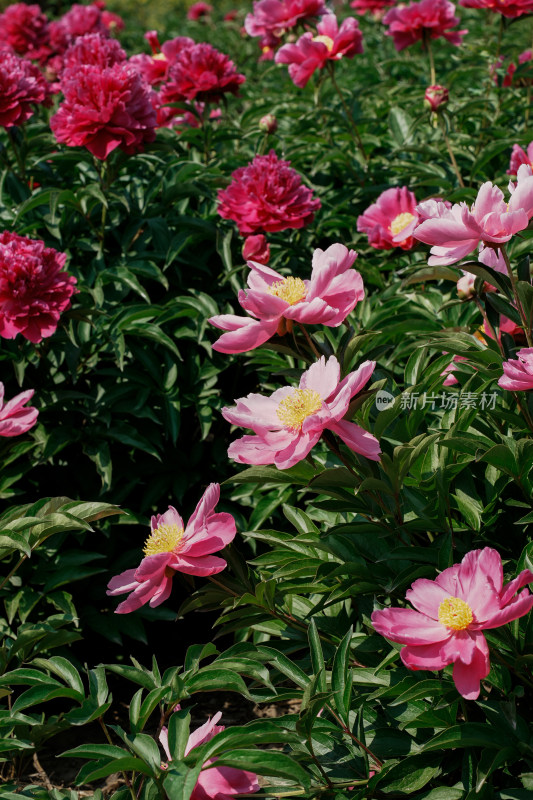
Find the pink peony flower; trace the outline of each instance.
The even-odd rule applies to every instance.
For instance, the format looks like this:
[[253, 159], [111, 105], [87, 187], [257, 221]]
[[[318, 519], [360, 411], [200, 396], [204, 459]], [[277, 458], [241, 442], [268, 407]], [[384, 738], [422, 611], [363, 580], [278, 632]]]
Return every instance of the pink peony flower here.
[[98, 33], [78, 37], [73, 44], [69, 46], [63, 57], [62, 72], [69, 69], [76, 68], [82, 65], [91, 65], [103, 68], [110, 67], [118, 63], [122, 63], [127, 60], [127, 56], [117, 40], [105, 37]]
[[27, 390], [17, 395], [8, 402], [4, 404], [4, 385], [0, 380], [0, 437], [11, 437], [20, 435], [25, 433], [35, 425], [39, 411], [34, 407], [23, 407], [34, 396], [34, 390]]
[[167, 81], [161, 88], [160, 95], [162, 103], [172, 103], [184, 100], [190, 101], [195, 100], [207, 102], [217, 102], [227, 93], [238, 94], [239, 86], [247, 80], [244, 75], [237, 72], [234, 63], [227, 56], [205, 42], [181, 49], [173, 63], [169, 66], [167, 74]]
[[62, 271], [66, 261], [66, 254], [44, 246], [44, 241], [31, 239], [4, 230], [0, 235], [0, 337], [13, 340], [19, 333], [33, 343], [38, 343], [44, 338], [51, 336], [56, 330], [60, 314], [70, 306], [70, 299], [75, 290], [76, 278]]
[[458, 379], [452, 374], [457, 370], [456, 363], [469, 360], [466, 357], [458, 355], [454, 355], [450, 364], [439, 374], [442, 376], [447, 376], [443, 382], [443, 386], [450, 386], [458, 384]]
[[448, 89], [440, 85], [433, 85], [426, 88], [425, 95], [425, 100], [428, 104], [432, 112], [436, 112], [440, 107], [447, 104], [449, 100], [449, 93]]
[[517, 144], [513, 145], [510, 161], [509, 169], [507, 170], [507, 174], [515, 176], [517, 174], [519, 167], [523, 164], [533, 168], [533, 140], [527, 147], [527, 152]]
[[301, 176], [290, 166], [290, 162], [279, 159], [272, 149], [268, 155], [257, 156], [245, 167], [241, 167], [233, 172], [231, 182], [227, 188], [218, 192], [219, 203], [218, 212], [223, 219], [230, 219], [235, 221], [242, 235], [263, 232], [277, 232], [291, 228], [298, 229], [310, 224], [321, 205], [320, 199], [314, 197], [311, 190], [302, 184]]
[[189, 37], [184, 37], [180, 36], [167, 41], [160, 45], [156, 31], [150, 31], [145, 33], [145, 37], [149, 43], [152, 49], [152, 55], [142, 54], [135, 55], [130, 58], [130, 62], [140, 73], [143, 77], [145, 81], [154, 86], [166, 80], [169, 68], [175, 61], [179, 54], [184, 48], [193, 46], [195, 44], [194, 40]]
[[331, 327], [338, 327], [364, 296], [363, 280], [360, 274], [351, 268], [358, 254], [341, 244], [334, 244], [325, 251], [318, 249], [314, 252], [311, 279], [307, 281], [293, 277], [285, 277], [274, 270], [253, 261], [248, 262], [251, 270], [248, 279], [248, 291], [239, 291], [239, 303], [251, 316], [222, 315], [213, 317], [208, 321], [225, 332], [213, 346], [216, 351], [227, 353], [239, 353], [254, 349], [268, 340], [277, 332], [282, 334], [291, 329], [293, 321], [303, 324], [321, 324]]
[[444, 570], [435, 580], [417, 579], [405, 596], [416, 610], [405, 608], [386, 608], [372, 613], [372, 623], [376, 631], [392, 641], [405, 645], [401, 651], [401, 658], [406, 667], [415, 670], [439, 670], [453, 663], [453, 679], [460, 694], [467, 699], [477, 699], [480, 692], [480, 680], [486, 677], [490, 672], [489, 649], [481, 630], [497, 628], [528, 613], [533, 605], [533, 595], [526, 589], [515, 596], [518, 590], [533, 580], [533, 573], [525, 569], [513, 580], [504, 586], [501, 556], [494, 549], [488, 547], [467, 553], [462, 562]]
[[28, 60], [21, 58], [14, 54], [0, 49], [0, 126], [6, 128], [21, 125], [33, 115], [34, 111], [33, 106], [45, 103], [50, 99], [50, 87], [38, 68]]
[[428, 260], [429, 265], [440, 264], [446, 265], [454, 263], [472, 252], [481, 242], [486, 245], [497, 245], [509, 241], [514, 234], [526, 228], [529, 220], [533, 215], [533, 176], [526, 174], [520, 177], [508, 204], [504, 200], [502, 191], [490, 182], [483, 184], [474, 203], [470, 208], [464, 203], [454, 204], [451, 209], [446, 209], [443, 204], [437, 204], [435, 211], [437, 216], [424, 220], [415, 228], [414, 238], [431, 245], [431, 256]]
[[208, 15], [212, 12], [213, 8], [210, 4], [201, 0], [193, 4], [189, 9], [187, 13], [187, 18], [190, 20], [197, 20]]
[[264, 235], [262, 234], [248, 236], [245, 240], [242, 249], [242, 254], [245, 261], [253, 261], [263, 265], [269, 264], [270, 256], [270, 247]]
[[416, 199], [414, 194], [405, 186], [385, 190], [378, 198], [357, 220], [357, 230], [368, 235], [369, 244], [374, 248], [387, 250], [397, 247], [407, 250], [412, 248], [414, 244], [412, 234], [419, 220], [419, 216], [416, 207]]
[[433, 39], [444, 37], [452, 44], [459, 46], [468, 30], [455, 31], [449, 30], [459, 24], [459, 18], [454, 15], [455, 5], [447, 0], [421, 0], [404, 6], [400, 6], [390, 9], [382, 20], [388, 28], [386, 35], [393, 37], [394, 45], [398, 52], [426, 37]]
[[503, 16], [511, 18], [518, 17], [524, 14], [528, 14], [533, 13], [533, 0], [460, 0], [461, 5], [468, 8], [476, 8], [488, 10], [501, 13]]
[[318, 35], [314, 36], [311, 32], [304, 33], [295, 44], [286, 44], [279, 49], [275, 58], [276, 63], [289, 64], [289, 74], [296, 86], [303, 88], [317, 69], [323, 69], [329, 61], [337, 61], [344, 57], [351, 58], [358, 54], [363, 52], [362, 37], [357, 20], [352, 17], [346, 18], [339, 27], [338, 22], [334, 14], [325, 14], [317, 26]]
[[518, 359], [511, 359], [503, 363], [503, 368], [504, 374], [498, 381], [498, 385], [502, 388], [512, 391], [525, 391], [533, 388], [533, 348], [522, 348], [517, 353]]
[[102, 18], [102, 9], [94, 3], [89, 5], [73, 4], [69, 10], [59, 20], [51, 22], [49, 26], [49, 43], [53, 52], [61, 54], [80, 36], [91, 33], [99, 33], [104, 36], [109, 36], [109, 31]]
[[355, 10], [357, 14], [361, 15], [368, 12], [375, 16], [381, 15], [386, 9], [394, 4], [396, 0], [353, 0], [350, 3], [350, 7]]
[[207, 576], [219, 573], [226, 567], [226, 561], [211, 554], [222, 549], [234, 539], [236, 532], [235, 521], [229, 513], [215, 513], [214, 509], [220, 499], [220, 486], [215, 482], [208, 486], [186, 526], [175, 508], [170, 506], [164, 514], [153, 516], [151, 520], [151, 534], [146, 541], [143, 551], [145, 555], [138, 568], [127, 570], [109, 581], [107, 594], [111, 596], [131, 592], [127, 599], [121, 602], [114, 613], [130, 613], [148, 602], [151, 607], [156, 607], [166, 600], [171, 592], [173, 578], [176, 571], [198, 576]]
[[49, 121], [57, 141], [71, 146], [84, 146], [98, 159], [105, 160], [117, 146], [129, 154], [141, 151], [145, 143], [155, 140], [156, 112], [152, 106], [150, 90], [132, 67], [125, 63], [116, 64], [104, 69], [91, 65], [85, 65], [65, 72], [61, 82], [64, 98], [57, 112]]
[[[246, 794], [259, 791], [260, 787], [255, 774], [244, 770], [226, 767], [219, 767], [215, 765], [201, 771], [191, 795], [191, 800], [226, 800], [238, 794]], [[217, 724], [223, 713], [218, 711], [214, 716], [196, 730], [190, 735], [184, 753], [185, 757], [196, 747], [209, 741], [217, 734], [225, 730], [225, 726]], [[159, 739], [169, 761], [172, 761], [168, 743], [168, 728], [163, 727], [160, 734]], [[217, 759], [209, 759], [206, 764], [214, 764]]]
[[48, 22], [39, 5], [31, 5], [22, 2], [7, 6], [4, 12], [0, 14], [0, 49], [5, 48], [10, 49], [19, 55], [41, 60], [47, 51]]
[[367, 383], [375, 369], [375, 362], [367, 361], [340, 382], [340, 365], [334, 355], [326, 361], [323, 356], [303, 373], [298, 387], [289, 386], [278, 389], [268, 398], [255, 393], [239, 399], [236, 406], [222, 408], [222, 414], [229, 423], [252, 429], [256, 435], [246, 435], [231, 443], [227, 455], [238, 463], [259, 465], [274, 464], [279, 469], [287, 469], [304, 459], [326, 430], [336, 433], [351, 450], [375, 461], [379, 460], [380, 448], [376, 438], [358, 425], [343, 418], [348, 414], [351, 400]]
[[327, 12], [323, 0], [255, 0], [253, 6], [253, 12], [245, 17], [245, 30], [250, 36], [257, 37], [272, 36], [278, 38], [299, 23], [320, 16]]

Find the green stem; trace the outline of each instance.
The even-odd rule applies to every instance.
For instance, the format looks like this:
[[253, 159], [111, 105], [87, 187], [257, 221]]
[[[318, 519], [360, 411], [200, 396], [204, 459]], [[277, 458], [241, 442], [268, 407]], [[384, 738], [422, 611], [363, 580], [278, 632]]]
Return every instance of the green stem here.
[[20, 173], [20, 177], [23, 182], [25, 179], [25, 165], [19, 148], [16, 142], [16, 136], [14, 132], [11, 128], [7, 128], [7, 132], [12, 148]]
[[439, 116], [442, 133], [447, 148], [451, 163], [461, 188], [465, 188], [465, 185], [461, 174], [446, 131], [446, 126], [444, 120]]
[[332, 62], [328, 60], [327, 65], [332, 84], [340, 99], [346, 116], [354, 133], [356, 144], [365, 162], [369, 162], [369, 157], [365, 152], [363, 142], [357, 126], [347, 105], [342, 91], [338, 85], [334, 73], [334, 66]]
[[368, 756], [372, 759], [377, 767], [381, 769], [384, 763], [350, 731], [348, 727], [344, 724], [340, 718], [332, 709], [328, 704], [327, 709], [332, 715], [336, 720], [344, 732], [351, 737], [354, 742], [362, 749], [366, 752]]
[[24, 554], [13, 568], [0, 584], [0, 591], [10, 579], [17, 571], [22, 564], [27, 558], [26, 554]]
[[430, 71], [430, 86], [436, 85], [436, 74], [434, 58], [430, 37], [428, 29], [423, 28], [423, 42], [424, 48], [428, 54], [429, 59]]

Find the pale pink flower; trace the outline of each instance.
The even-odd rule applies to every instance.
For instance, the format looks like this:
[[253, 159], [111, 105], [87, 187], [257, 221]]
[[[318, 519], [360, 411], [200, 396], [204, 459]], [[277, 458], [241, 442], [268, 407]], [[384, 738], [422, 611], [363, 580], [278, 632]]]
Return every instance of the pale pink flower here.
[[509, 169], [507, 170], [507, 174], [514, 176], [516, 175], [521, 165], [528, 165], [529, 167], [533, 167], [533, 140], [527, 147], [527, 152], [517, 144], [513, 145], [510, 161]]
[[[219, 767], [215, 765], [201, 771], [191, 795], [191, 800], [225, 800], [239, 794], [246, 794], [259, 791], [260, 787], [255, 774], [244, 770], [227, 767]], [[225, 726], [217, 724], [223, 713], [219, 711], [210, 719], [190, 735], [184, 753], [185, 757], [195, 748], [210, 741], [217, 734], [225, 730]], [[169, 761], [172, 761], [168, 743], [168, 728], [163, 727], [160, 734], [159, 739]], [[216, 762], [216, 759], [209, 759], [204, 766]]]
[[33, 389], [25, 391], [17, 395], [9, 401], [4, 404], [4, 385], [0, 380], [0, 437], [14, 437], [25, 433], [35, 425], [39, 411], [35, 407], [29, 406], [24, 408], [25, 404], [33, 397], [34, 391]]
[[330, 356], [327, 362], [323, 356], [302, 374], [298, 387], [289, 386], [278, 389], [268, 398], [255, 393], [239, 399], [236, 406], [222, 408], [222, 414], [229, 423], [252, 429], [256, 435], [245, 435], [231, 444], [228, 450], [228, 456], [238, 463], [259, 465], [274, 464], [279, 469], [288, 469], [306, 457], [325, 431], [330, 431], [338, 435], [350, 449], [372, 460], [378, 461], [380, 452], [379, 442], [374, 436], [356, 424], [343, 418], [348, 414], [351, 400], [366, 385], [375, 368], [375, 362], [367, 361], [340, 382], [340, 366], [335, 356]]
[[524, 391], [533, 389], [533, 348], [523, 348], [517, 352], [518, 359], [511, 359], [503, 363], [503, 368], [504, 374], [498, 381], [498, 385], [502, 388], [512, 391]]
[[503, 192], [489, 181], [481, 186], [474, 204], [470, 208], [466, 203], [454, 204], [451, 209], [447, 209], [441, 204], [437, 204], [437, 216], [425, 220], [418, 225], [414, 232], [414, 238], [432, 246], [431, 255], [427, 262], [431, 265], [446, 265], [454, 263], [472, 252], [480, 243], [496, 245], [509, 241], [514, 234], [526, 228], [530, 219], [533, 215], [533, 178], [530, 174], [519, 180], [509, 202], [505, 203]]
[[440, 376], [447, 376], [443, 382], [443, 386], [451, 386], [457, 384], [458, 382], [457, 378], [452, 374], [457, 370], [456, 363], [469, 360], [466, 357], [458, 355], [454, 355], [450, 363], [440, 374]]
[[221, 572], [226, 566], [226, 561], [211, 554], [220, 550], [232, 541], [236, 533], [235, 519], [228, 513], [215, 513], [214, 509], [220, 498], [220, 486], [213, 482], [207, 488], [186, 526], [175, 508], [170, 506], [164, 514], [153, 516], [151, 520], [151, 534], [146, 541], [143, 551], [145, 555], [138, 568], [127, 570], [109, 581], [107, 594], [113, 596], [130, 592], [129, 597], [118, 606], [115, 613], [130, 613], [148, 602], [151, 607], [156, 607], [166, 600], [171, 593], [172, 581], [176, 571], [199, 576], [208, 576]]
[[357, 230], [368, 235], [369, 244], [374, 248], [387, 250], [397, 247], [404, 249], [411, 249], [414, 245], [412, 234], [419, 220], [415, 195], [406, 186], [388, 189], [381, 193], [374, 204], [370, 205], [357, 220]]
[[338, 327], [364, 296], [363, 280], [360, 274], [351, 268], [358, 254], [341, 244], [333, 244], [325, 252], [318, 248], [313, 255], [311, 279], [306, 281], [295, 277], [285, 277], [274, 270], [257, 262], [249, 261], [248, 291], [239, 291], [238, 299], [241, 306], [252, 316], [221, 315], [213, 317], [209, 320], [215, 326], [226, 331], [213, 346], [216, 351], [227, 353], [240, 353], [256, 348], [278, 333], [284, 334], [294, 321], [301, 324], [321, 324], [331, 327]]
[[416, 580], [405, 596], [416, 610], [405, 608], [386, 608], [372, 613], [372, 623], [376, 631], [392, 641], [404, 645], [400, 654], [405, 667], [415, 670], [439, 670], [453, 663], [453, 679], [460, 694], [467, 699], [477, 699], [480, 692], [480, 680], [486, 678], [490, 671], [489, 650], [482, 630], [497, 628], [528, 613], [533, 605], [533, 595], [526, 589], [515, 596], [517, 591], [533, 580], [533, 573], [526, 569], [504, 587], [502, 562], [499, 553], [491, 548], [467, 552], [462, 562], [444, 570], [434, 581], [423, 578]]

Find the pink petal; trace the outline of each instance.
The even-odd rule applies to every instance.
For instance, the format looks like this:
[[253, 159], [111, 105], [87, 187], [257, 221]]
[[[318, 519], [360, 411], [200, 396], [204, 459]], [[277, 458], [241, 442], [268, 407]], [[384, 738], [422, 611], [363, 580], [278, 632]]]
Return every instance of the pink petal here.
[[184, 753], [186, 757], [192, 749], [211, 740], [216, 733], [215, 728], [222, 715], [221, 710], [190, 734]]
[[515, 593], [520, 589], [533, 581], [533, 574], [530, 570], [526, 569], [521, 571], [517, 577], [504, 586], [500, 598], [500, 605], [503, 607], [510, 601]]
[[533, 606], [533, 594], [530, 594], [528, 590], [524, 589], [521, 593], [513, 598], [506, 606], [479, 625], [480, 629], [490, 629], [499, 627], [523, 616], [529, 612]]
[[452, 663], [441, 656], [442, 642], [436, 643], [416, 646], [410, 645], [403, 647], [400, 653], [401, 658], [406, 667], [415, 670], [425, 669], [430, 670], [439, 670]]
[[176, 565], [175, 569], [186, 574], [194, 575], [203, 577], [219, 573], [228, 565], [224, 559], [212, 555], [208, 555], [198, 558], [189, 557], [185, 555], [178, 554], [176, 561]]
[[349, 374], [338, 384], [333, 397], [328, 398], [328, 405], [330, 413], [336, 420], [340, 420], [347, 412], [351, 399], [362, 390], [369, 380], [373, 373], [376, 365], [376, 361], [365, 361], [359, 366], [357, 370]]
[[376, 461], [380, 460], [381, 449], [378, 440], [373, 435], [356, 424], [345, 420], [341, 420], [332, 424], [328, 425], [328, 429], [337, 434], [351, 450], [362, 455], [371, 460]]
[[224, 317], [232, 317], [235, 321], [239, 320], [239, 326], [235, 322], [232, 329], [224, 328], [229, 331], [223, 334], [212, 346], [215, 351], [230, 354], [247, 352], [260, 346], [270, 339], [276, 332], [279, 320], [263, 321], [245, 317], [234, 317], [230, 315], [223, 315], [219, 317], [214, 317], [209, 320], [215, 326], [221, 328], [230, 324]]
[[322, 430], [306, 433], [302, 431], [300, 434], [293, 439], [289, 446], [277, 452], [274, 463], [278, 469], [288, 469], [303, 459], [311, 450], [321, 437]]
[[451, 631], [452, 634], [450, 638], [443, 646], [441, 652], [442, 656], [450, 663], [459, 660], [466, 664], [471, 664], [477, 644], [476, 644], [478, 636], [484, 637], [478, 631], [461, 630], [457, 631]]
[[381, 610], [374, 611], [371, 618], [373, 625], [377, 632], [389, 639], [401, 644], [416, 645], [426, 645], [447, 640], [450, 636], [450, 631], [443, 625], [412, 609], [394, 608], [388, 608]]
[[453, 677], [456, 687], [459, 692], [465, 699], [474, 700], [478, 698], [480, 691], [480, 680], [486, 677], [489, 673], [490, 669], [489, 654], [488, 647], [484, 638], [478, 640], [476, 649], [471, 663], [468, 665], [459, 660], [455, 662], [453, 672]]
[[236, 534], [236, 528], [235, 521], [231, 514], [222, 512], [223, 513], [214, 514], [209, 517], [205, 533], [197, 533], [190, 540], [183, 539], [180, 554], [186, 555], [190, 557], [196, 557], [208, 555], [222, 549], [233, 540]]
[[325, 400], [329, 398], [338, 385], [340, 376], [340, 366], [335, 356], [330, 356], [327, 363], [323, 355], [318, 361], [313, 364], [301, 377], [299, 387], [302, 389], [307, 389], [315, 391]]
[[214, 513], [214, 509], [220, 498], [220, 487], [218, 483], [211, 483], [204, 492], [188, 522], [185, 531], [185, 536], [190, 540], [196, 532], [204, 532], [209, 516]]
[[444, 588], [434, 581], [422, 578], [415, 581], [406, 593], [406, 599], [420, 612], [434, 620], [438, 620], [438, 612], [440, 604], [450, 595]]
[[126, 592], [133, 591], [138, 586], [138, 582], [135, 578], [136, 569], [129, 569], [112, 578], [109, 582], [106, 594], [110, 596], [115, 596]]

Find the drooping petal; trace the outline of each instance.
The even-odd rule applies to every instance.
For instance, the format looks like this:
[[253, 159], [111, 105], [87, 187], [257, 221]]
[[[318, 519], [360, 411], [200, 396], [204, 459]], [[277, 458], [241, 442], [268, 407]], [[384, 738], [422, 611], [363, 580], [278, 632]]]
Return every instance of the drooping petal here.
[[528, 589], [524, 589], [520, 594], [514, 597], [506, 606], [486, 620], [478, 625], [482, 629], [492, 629], [508, 623], [528, 613], [533, 607], [533, 594], [529, 593]]
[[176, 569], [186, 574], [194, 575], [203, 577], [219, 573], [227, 566], [227, 562], [223, 559], [212, 555], [208, 555], [198, 558], [194, 558], [179, 554], [176, 561], [177, 565]]
[[489, 653], [487, 643], [482, 635], [477, 641], [477, 644], [471, 664], [464, 664], [461, 660], [457, 660], [454, 665], [453, 674], [453, 679], [458, 691], [465, 699], [474, 700], [479, 696], [480, 690], [480, 680], [484, 678], [489, 674], [490, 668]]
[[378, 439], [370, 433], [355, 423], [344, 420], [339, 421], [328, 425], [328, 429], [337, 434], [351, 450], [362, 455], [371, 460], [379, 461], [381, 450]]
[[387, 608], [382, 610], [374, 611], [371, 618], [374, 628], [385, 637], [400, 644], [417, 645], [426, 645], [447, 640], [451, 632], [443, 625], [412, 609], [396, 608]]
[[503, 608], [510, 601], [515, 593], [521, 588], [532, 582], [533, 582], [533, 574], [528, 568], [520, 572], [518, 576], [503, 587], [500, 598], [500, 603]]
[[443, 657], [441, 653], [442, 647], [442, 642], [435, 643], [417, 646], [411, 645], [404, 646], [400, 652], [401, 659], [407, 668], [415, 670], [425, 669], [430, 670], [440, 670], [452, 662]]

